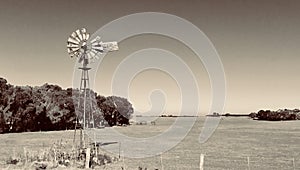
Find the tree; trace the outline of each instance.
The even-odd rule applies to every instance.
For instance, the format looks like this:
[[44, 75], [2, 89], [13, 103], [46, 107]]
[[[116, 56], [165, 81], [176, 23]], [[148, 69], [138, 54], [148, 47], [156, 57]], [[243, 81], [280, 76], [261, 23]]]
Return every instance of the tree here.
[[26, 108], [29, 106], [31, 107], [32, 102], [31, 95], [31, 88], [27, 86], [28, 87], [20, 87], [18, 86], [14, 88], [14, 92], [13, 96], [14, 98], [12, 102], [13, 103], [10, 103], [9, 111], [11, 112], [10, 119], [10, 131], [13, 132], [20, 132], [24, 131], [23, 125], [24, 126], [29, 122], [25, 122], [28, 121], [25, 114], [31, 114], [26, 112]]
[[265, 110], [260, 110], [256, 115], [259, 120], [267, 120], [272, 121], [289, 120], [296, 120], [297, 118], [297, 110], [296, 112], [292, 110], [284, 109], [285, 110], [272, 111], [268, 110], [264, 111]]
[[[77, 89], [73, 89], [69, 88], [65, 90], [56, 85], [45, 84], [41, 86], [32, 87], [28, 86], [13, 86], [7, 83], [6, 79], [0, 78], [0, 133], [14, 132], [37, 131], [60, 130], [71, 129], [75, 128], [74, 123], [77, 117], [82, 118], [83, 108], [78, 106], [79, 103], [83, 103], [83, 95], [79, 95], [80, 91]], [[133, 112], [132, 104], [127, 99], [114, 96], [106, 97], [99, 95], [92, 90], [88, 90], [88, 93], [92, 96], [90, 101], [86, 108], [92, 114], [94, 121], [94, 125], [100, 124], [104, 119], [107, 120], [108, 124], [112, 126], [116, 125], [129, 124], [129, 120]]]
[[0, 110], [0, 133], [5, 133], [7, 130], [5, 117], [3, 112]]
[[129, 124], [129, 119], [130, 119], [133, 112], [132, 104], [126, 99], [121, 97], [114, 96], [110, 96], [105, 99], [107, 100], [103, 100], [103, 98], [98, 98], [99, 100], [98, 105], [101, 109], [104, 115], [104, 119], [107, 121], [110, 126], [118, 125]]

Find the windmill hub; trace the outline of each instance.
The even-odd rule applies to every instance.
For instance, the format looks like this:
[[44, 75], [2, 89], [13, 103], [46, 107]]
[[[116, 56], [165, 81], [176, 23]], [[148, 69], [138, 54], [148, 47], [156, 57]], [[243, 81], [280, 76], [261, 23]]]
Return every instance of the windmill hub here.
[[80, 46], [82, 48], [87, 48], [87, 43], [86, 42], [82, 42]]
[[81, 49], [83, 49], [84, 54], [87, 50], [87, 46], [86, 42], [83, 42], [81, 46]]

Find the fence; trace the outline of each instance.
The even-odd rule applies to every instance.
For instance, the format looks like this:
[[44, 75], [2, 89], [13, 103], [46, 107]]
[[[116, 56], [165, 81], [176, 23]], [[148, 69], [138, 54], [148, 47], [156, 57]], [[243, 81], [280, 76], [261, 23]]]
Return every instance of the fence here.
[[205, 170], [210, 169], [235, 169], [256, 170], [263, 170], [268, 169], [277, 170], [275, 169], [282, 170], [297, 170], [296, 166], [299, 165], [299, 159], [293, 158], [276, 157], [276, 155], [273, 156], [275, 157], [269, 157], [237, 156], [225, 156], [219, 157], [217, 156], [205, 155], [204, 162], [204, 168]]
[[[222, 154], [218, 155], [206, 154], [193, 153], [186, 151], [179, 150], [175, 151], [172, 151], [161, 154], [154, 157], [137, 159], [132, 159], [124, 157], [121, 150], [121, 155], [119, 165], [123, 167], [128, 170], [133, 169], [137, 169], [137, 167], [147, 168], [148, 170], [152, 169], [165, 170], [183, 170], [181, 169], [190, 170], [222, 170], [226, 169], [235, 170], [264, 170], [268, 169], [277, 170], [300, 170], [300, 157], [287, 157], [279, 156], [275, 154], [267, 157], [265, 156], [253, 156], [241, 155], [235, 156]], [[14, 154], [18, 153], [25, 155], [26, 160], [31, 158], [31, 155], [46, 157], [50, 153], [47, 149], [51, 148], [46, 148], [46, 150], [42, 144], [39, 146], [28, 146], [24, 147], [16, 148], [15, 147], [16, 151], [13, 151], [11, 156], [17, 156]], [[65, 146], [63, 144], [59, 143], [57, 145]], [[55, 155], [50, 158], [56, 159]], [[22, 152], [24, 149], [24, 154]]]
[[276, 155], [273, 157], [265, 157], [243, 156], [219, 156], [203, 154], [198, 154], [180, 153], [179, 156], [174, 155], [166, 154], [159, 155], [154, 158], [146, 158], [140, 161], [124, 158], [126, 163], [127, 169], [138, 167], [144, 167], [148, 169], [171, 170], [183, 170], [181, 169], [190, 170], [222, 170], [226, 169], [231, 170], [265, 170], [269, 169], [276, 170], [299, 170], [300, 160], [299, 158], [290, 158], [276, 157]]

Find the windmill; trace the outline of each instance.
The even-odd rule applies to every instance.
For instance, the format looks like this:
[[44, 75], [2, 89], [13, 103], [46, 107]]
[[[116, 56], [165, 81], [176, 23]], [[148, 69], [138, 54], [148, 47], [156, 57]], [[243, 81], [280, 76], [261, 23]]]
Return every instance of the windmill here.
[[[88, 65], [93, 62], [97, 59], [99, 59], [99, 55], [107, 52], [114, 51], [118, 50], [118, 46], [117, 42], [102, 42], [99, 36], [90, 41], [90, 35], [85, 28], [81, 28], [76, 30], [77, 31], [72, 32], [67, 41], [67, 50], [71, 58], [78, 58], [78, 62], [83, 65], [77, 69], [81, 69], [81, 77], [79, 95], [79, 100], [78, 107], [82, 107], [82, 104], [84, 109], [77, 109], [79, 110], [83, 110], [80, 115], [76, 114], [80, 121], [83, 125], [83, 130], [94, 126], [92, 103], [92, 99], [89, 81], [89, 76], [88, 72], [92, 68]], [[80, 97], [83, 97], [83, 103], [80, 99]], [[91, 106], [87, 106], [88, 103]], [[76, 132], [76, 126], [75, 129]]]

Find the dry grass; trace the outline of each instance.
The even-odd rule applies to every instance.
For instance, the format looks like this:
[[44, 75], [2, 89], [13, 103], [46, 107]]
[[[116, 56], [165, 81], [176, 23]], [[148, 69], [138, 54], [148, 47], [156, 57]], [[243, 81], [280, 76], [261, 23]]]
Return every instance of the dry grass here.
[[[163, 164], [164, 170], [170, 169], [199, 169], [199, 159], [200, 153], [205, 153], [205, 161], [204, 165], [205, 169], [247, 169], [247, 157], [250, 157], [250, 169], [293, 169], [293, 164], [292, 159], [295, 158], [295, 165], [296, 169], [300, 169], [300, 125], [299, 121], [278, 122], [256, 121], [245, 118], [224, 118], [221, 122], [217, 130], [211, 138], [204, 144], [198, 144], [198, 137], [204, 122], [204, 118], [200, 118], [197, 122], [186, 138], [179, 144], [167, 152], [162, 154], [162, 165], [161, 164], [161, 156], [139, 159], [126, 158], [116, 162], [99, 167], [97, 169], [120, 169], [123, 165], [127, 170], [136, 169], [139, 167], [147, 168], [148, 170], [157, 168], [159, 170]], [[6, 162], [9, 157], [24, 155], [24, 147], [32, 153], [37, 152], [42, 155], [42, 149], [47, 154], [45, 148], [51, 148], [55, 142], [63, 140], [68, 148], [72, 148], [72, 143], [74, 131], [58, 131], [54, 132], [40, 132], [13, 134], [4, 134], [0, 135], [0, 169], [8, 168]], [[157, 122], [155, 126], [149, 124], [144, 126], [136, 125], [125, 127], [116, 127], [121, 133], [136, 137], [148, 137], [160, 133], [169, 126], [174, 118], [160, 118]], [[30, 165], [11, 165], [9, 169], [23, 168], [31, 169]], [[58, 169], [68, 169], [63, 167], [58, 167]]]

